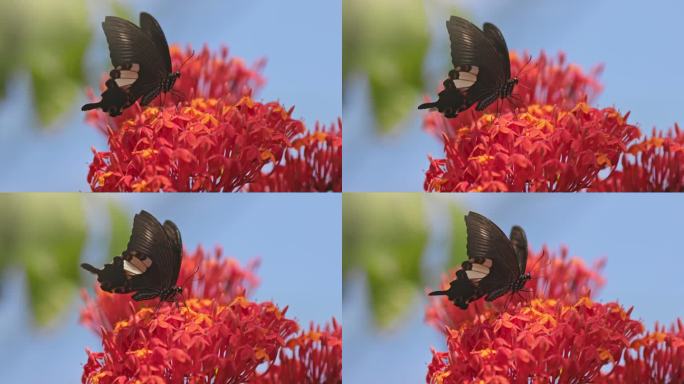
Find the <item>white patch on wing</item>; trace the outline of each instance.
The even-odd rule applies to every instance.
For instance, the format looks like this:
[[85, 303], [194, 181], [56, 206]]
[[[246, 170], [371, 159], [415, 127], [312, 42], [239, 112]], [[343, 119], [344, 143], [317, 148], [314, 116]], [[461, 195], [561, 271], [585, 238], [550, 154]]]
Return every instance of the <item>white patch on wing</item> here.
[[126, 274], [130, 276], [134, 275], [138, 275], [144, 273], [152, 264], [152, 260], [148, 258], [144, 260], [141, 260], [133, 256], [130, 260], [124, 260], [124, 264], [123, 267]]
[[479, 264], [472, 264], [471, 270], [476, 271], [482, 273], [486, 274], [485, 275], [489, 274], [489, 268], [483, 265]]
[[469, 270], [465, 272], [469, 280], [477, 279], [481, 279], [487, 276], [488, 273], [484, 273], [480, 271], [474, 270]]
[[479, 72], [479, 68], [476, 66], [466, 66], [464, 67], [457, 67], [456, 70], [458, 73], [458, 77], [453, 80], [455, 86], [459, 89], [466, 89], [472, 86], [477, 80], [477, 76]]
[[119, 79], [115, 79], [116, 84], [120, 87], [122, 88], [125, 87], [132, 85], [137, 79], [138, 78], [117, 78]]
[[128, 87], [134, 83], [139, 77], [140, 65], [134, 62], [130, 67], [125, 69], [121, 66], [117, 67], [119, 74], [115, 81], [118, 86], [122, 88]]

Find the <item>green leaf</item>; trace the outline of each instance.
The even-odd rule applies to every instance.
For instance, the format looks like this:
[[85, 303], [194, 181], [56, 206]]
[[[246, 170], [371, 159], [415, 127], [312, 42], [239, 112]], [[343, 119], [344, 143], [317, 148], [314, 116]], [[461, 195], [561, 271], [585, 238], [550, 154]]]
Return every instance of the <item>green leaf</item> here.
[[40, 122], [46, 127], [72, 106], [77, 95], [83, 92], [85, 77], [83, 63], [85, 53], [91, 39], [92, 31], [88, 20], [85, 0], [52, 1], [36, 0], [11, 0], [0, 3], [0, 24], [9, 24], [1, 28], [0, 47], [10, 47], [9, 53], [3, 49], [3, 54], [0, 60], [0, 95], [4, 94], [6, 81], [12, 73], [22, 69], [27, 70], [31, 78], [34, 102]]
[[452, 203], [448, 205], [452, 223], [451, 239], [448, 266], [446, 267], [450, 268], [461, 264], [467, 258], [466, 241], [467, 230], [465, 225], [464, 212], [458, 205]]
[[86, 238], [86, 226], [84, 212], [80, 196], [76, 194], [42, 194], [10, 194], [0, 195], [0, 236], [3, 240], [3, 250], [12, 264], [25, 268], [26, 272], [30, 304], [37, 325], [44, 326], [51, 324], [60, 312], [67, 308], [79, 283], [79, 272], [78, 265]]
[[393, 325], [399, 317], [408, 310], [417, 293], [422, 289], [421, 274], [421, 259], [426, 246], [428, 236], [424, 202], [421, 194], [403, 194], [379, 193], [367, 194], [352, 193], [343, 195], [343, 278], [348, 279], [349, 274], [355, 270], [361, 270], [367, 277], [373, 314], [377, 325], [384, 328]]
[[423, 2], [411, 0], [344, 0], [343, 5], [343, 79], [354, 72], [361, 72], [368, 76], [370, 87], [372, 104], [378, 126], [382, 132], [390, 131], [411, 112], [415, 110], [420, 94], [424, 87], [422, 72], [423, 64], [428, 49], [429, 37], [426, 14]]
[[109, 255], [120, 255], [125, 248], [132, 229], [128, 212], [124, 211], [119, 205], [114, 202], [110, 202], [108, 206], [110, 217], [110, 229], [111, 237], [110, 235]]

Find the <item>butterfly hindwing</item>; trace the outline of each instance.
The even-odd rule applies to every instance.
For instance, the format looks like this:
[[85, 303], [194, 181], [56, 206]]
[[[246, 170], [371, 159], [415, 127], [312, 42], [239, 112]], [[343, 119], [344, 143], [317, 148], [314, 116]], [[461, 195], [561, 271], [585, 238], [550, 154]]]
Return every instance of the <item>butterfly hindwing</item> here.
[[527, 258], [528, 252], [528, 247], [526, 235], [524, 231], [521, 227], [516, 225], [512, 227], [510, 235], [510, 239], [516, 254], [516, 258], [519, 266], [520, 273], [525, 273], [526, 269]]
[[148, 13], [144, 12], [141, 12], [140, 17], [140, 28], [149, 35], [151, 39], [155, 44], [157, 48], [157, 52], [163, 64], [165, 73], [170, 73], [172, 70], [172, 64], [168, 44], [164, 33], [156, 19]]

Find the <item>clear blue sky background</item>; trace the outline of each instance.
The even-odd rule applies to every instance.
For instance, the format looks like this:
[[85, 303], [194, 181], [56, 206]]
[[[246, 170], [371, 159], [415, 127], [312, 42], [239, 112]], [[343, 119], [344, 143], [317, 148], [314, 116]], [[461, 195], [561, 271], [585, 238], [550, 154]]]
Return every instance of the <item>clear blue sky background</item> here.
[[[507, 233], [512, 225], [521, 225], [526, 230], [530, 247], [537, 252], [545, 243], [551, 250], [558, 251], [563, 244], [569, 247], [570, 255], [579, 256], [590, 265], [595, 260], [605, 256], [608, 261], [603, 274], [607, 283], [597, 296], [601, 302], [617, 300], [627, 307], [634, 306], [633, 317], [643, 320], [650, 329], [656, 321], [667, 324], [684, 315], [684, 307], [681, 300], [684, 295], [684, 287], [681, 283], [682, 251], [681, 238], [684, 225], [684, 196], [679, 194], [536, 194], [532, 196], [520, 194], [454, 194], [441, 196], [425, 195], [429, 205], [428, 216], [431, 223], [444, 223], [444, 205], [437, 203], [436, 198], [458, 202], [464, 211], [473, 210], [490, 218]], [[431, 356], [430, 347], [446, 350], [443, 336], [423, 322], [424, 311], [428, 301], [426, 296], [415, 297], [409, 315], [395, 330], [379, 331], [373, 327], [364, 280], [358, 278], [345, 286], [344, 317], [344, 352], [345, 382], [360, 383], [413, 383], [424, 382]], [[432, 256], [446, 260], [444, 236], [432, 234], [426, 272], [434, 282], [431, 287], [437, 287], [442, 269], [438, 267]]]
[[[91, 225], [101, 227], [107, 218], [99, 215], [105, 211], [104, 199], [118, 200], [131, 217], [141, 209], [148, 210], [160, 220], [172, 219], [181, 230], [185, 249], [194, 250], [198, 244], [212, 251], [215, 245], [223, 246], [224, 255], [238, 259], [242, 265], [256, 257], [261, 258], [261, 265], [256, 272], [262, 283], [251, 298], [258, 300], [271, 300], [282, 307], [289, 304], [288, 315], [299, 320], [302, 325], [308, 326], [309, 322], [324, 323], [334, 317], [342, 319], [341, 292], [341, 200], [340, 194], [259, 194], [226, 196], [214, 194], [135, 195], [84, 195]], [[71, 303], [65, 303], [66, 311], [58, 326], [49, 330], [34, 330], [28, 308], [23, 271], [14, 271], [4, 279], [0, 299], [0, 383], [43, 383], [48, 377], [50, 383], [79, 383], [83, 364], [86, 360], [85, 348], [101, 350], [100, 340], [91, 332], [77, 323], [81, 301], [75, 297]], [[103, 254], [91, 250], [98, 247], [88, 246], [81, 259], [102, 263]], [[91, 287], [94, 281], [92, 276], [83, 272], [86, 287]]]
[[[527, 50], [535, 56], [542, 49], [553, 55], [560, 51], [566, 52], [569, 61], [587, 69], [599, 63], [605, 63], [605, 70], [600, 79], [606, 88], [596, 103], [600, 107], [615, 106], [622, 111], [631, 111], [630, 121], [639, 124], [643, 131], [650, 132], [652, 128], [667, 129], [684, 117], [681, 107], [684, 103], [684, 72], [681, 67], [684, 57], [679, 38], [673, 32], [680, 23], [684, 8], [684, 3], [674, 0], [651, 2], [638, 1], [600, 2], [585, 0], [566, 2], [552, 2], [536, 0], [469, 0], [465, 1], [443, 0], [425, 0], [433, 39], [426, 67], [427, 94], [435, 97], [435, 91], [447, 72], [450, 57], [447, 32], [444, 23], [449, 16], [443, 4], [456, 4], [477, 26], [486, 21], [494, 22], [504, 33], [510, 50]], [[423, 191], [424, 172], [428, 166], [427, 154], [439, 157], [443, 156], [442, 144], [421, 130], [421, 119], [426, 112], [414, 110], [404, 123], [403, 130], [398, 134], [379, 138], [374, 132], [366, 82], [356, 79], [345, 95], [345, 116], [344, 191]], [[416, 99], [416, 106], [422, 101], [421, 97]]]
[[[244, 2], [215, 0], [194, 2], [178, 0], [168, 1], [153, 0], [143, 2], [125, 1], [134, 16], [137, 25], [139, 11], [149, 11], [158, 19], [170, 43], [190, 44], [198, 49], [205, 43], [215, 50], [223, 44], [229, 46], [231, 56], [242, 57], [249, 65], [262, 57], [268, 59], [264, 72], [267, 82], [262, 91], [255, 96], [266, 101], [278, 100], [287, 107], [295, 106], [294, 116], [303, 119], [310, 127], [317, 121], [328, 124], [334, 122], [341, 114], [341, 0], [295, 0], [291, 1], [259, 0]], [[33, 113], [29, 84], [25, 76], [18, 76], [11, 82], [6, 99], [0, 103], [0, 191], [89, 191], [86, 179], [88, 165], [92, 159], [91, 145], [101, 150], [106, 148], [106, 138], [84, 122], [84, 114], [79, 107], [86, 102], [86, 89], [57, 125], [58, 129], [55, 133], [44, 134], [32, 129], [37, 123]], [[98, 89], [102, 73], [110, 68], [107, 46], [100, 24], [109, 11], [94, 1], [89, 1], [90, 20], [95, 36], [88, 58], [90, 87]]]

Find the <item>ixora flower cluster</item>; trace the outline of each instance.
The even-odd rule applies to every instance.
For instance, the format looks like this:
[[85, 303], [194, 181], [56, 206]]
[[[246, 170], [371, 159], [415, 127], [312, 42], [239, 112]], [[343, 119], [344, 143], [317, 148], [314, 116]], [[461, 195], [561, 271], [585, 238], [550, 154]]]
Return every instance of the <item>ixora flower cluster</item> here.
[[134, 191], [341, 191], [342, 124], [341, 120], [329, 126], [316, 125], [313, 131], [307, 130], [303, 122], [292, 117], [293, 108], [287, 109], [277, 102], [261, 103], [251, 97], [265, 82], [259, 72], [264, 64], [260, 62], [250, 69], [239, 58], [230, 58], [225, 46], [217, 56], [206, 47], [191, 58], [192, 51], [172, 46], [170, 50], [174, 68], [182, 68], [182, 76], [176, 81], [173, 92], [161, 96], [144, 109], [137, 103], [114, 118], [99, 110], [88, 111], [86, 119], [107, 136], [109, 148], [106, 152], [93, 149], [94, 156], [87, 178], [92, 190], [97, 192]]
[[482, 114], [471, 109], [449, 120], [436, 112], [428, 113], [424, 120], [424, 128], [444, 142], [445, 158], [431, 158], [424, 184], [425, 190], [447, 192], [493, 191], [684, 191], [684, 135], [677, 126], [666, 132], [644, 136], [637, 127], [627, 122], [629, 114], [622, 114], [614, 108], [597, 109], [589, 104], [603, 88], [596, 80], [601, 71], [599, 67], [586, 74], [573, 64], [567, 64], [562, 53], [554, 60], [542, 53], [534, 60], [511, 53], [511, 71], [520, 77], [512, 98], [492, 104]]
[[103, 352], [87, 351], [88, 359], [84, 367], [82, 382], [96, 384], [121, 383], [134, 379], [142, 383], [337, 383], [342, 381], [342, 329], [335, 319], [323, 326], [312, 325], [307, 329], [301, 329], [297, 322], [286, 317], [287, 307], [282, 309], [270, 302], [254, 302], [248, 299], [248, 292], [258, 284], [254, 271], [256, 264], [241, 267], [235, 259], [221, 258], [221, 248], [210, 254], [199, 247], [194, 253], [185, 253], [179, 279], [186, 299], [177, 305], [167, 303], [155, 308], [140, 302], [133, 302], [128, 296], [111, 294], [96, 288], [95, 296], [91, 297], [83, 290], [83, 297], [86, 304], [81, 314], [81, 322], [102, 336]]
[[[569, 258], [567, 249], [563, 248], [559, 255], [552, 255], [545, 249], [539, 254], [529, 253], [528, 265], [534, 278], [526, 286], [532, 289], [531, 297], [524, 294], [507, 295], [491, 303], [475, 302], [466, 310], [460, 310], [444, 299], [433, 299], [426, 312], [426, 321], [445, 335], [448, 351], [432, 351], [433, 358], [428, 367], [427, 383], [451, 384], [462, 383], [664, 383], [684, 382], [684, 326], [680, 320], [668, 329], [657, 325], [653, 331], [645, 332], [642, 323], [630, 317], [632, 309], [626, 310], [616, 302], [600, 303], [592, 300], [592, 294], [605, 283], [599, 274], [604, 262], [589, 268], [579, 258]], [[444, 278], [442, 285], [448, 287], [448, 279]]]

